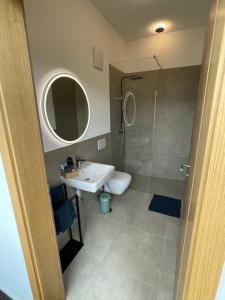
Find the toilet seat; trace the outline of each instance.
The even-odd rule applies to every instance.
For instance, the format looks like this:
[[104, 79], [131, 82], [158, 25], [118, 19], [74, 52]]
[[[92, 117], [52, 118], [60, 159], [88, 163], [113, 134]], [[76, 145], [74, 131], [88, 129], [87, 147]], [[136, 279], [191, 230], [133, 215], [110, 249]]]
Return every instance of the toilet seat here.
[[113, 194], [120, 195], [125, 192], [125, 191], [128, 187], [130, 185], [131, 179], [131, 175], [127, 173], [116, 171], [114, 171], [113, 175], [104, 186], [104, 189], [105, 191]]

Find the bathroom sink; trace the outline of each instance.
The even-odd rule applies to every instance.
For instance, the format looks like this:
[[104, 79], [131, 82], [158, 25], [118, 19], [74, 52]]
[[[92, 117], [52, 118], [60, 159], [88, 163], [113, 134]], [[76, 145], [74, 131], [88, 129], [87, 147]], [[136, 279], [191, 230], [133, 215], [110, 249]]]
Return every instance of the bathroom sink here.
[[89, 162], [80, 162], [80, 166], [79, 175], [75, 177], [66, 179], [62, 176], [60, 176], [60, 180], [68, 186], [74, 188], [94, 193], [100, 188], [110, 179], [113, 174], [115, 167], [111, 165]]

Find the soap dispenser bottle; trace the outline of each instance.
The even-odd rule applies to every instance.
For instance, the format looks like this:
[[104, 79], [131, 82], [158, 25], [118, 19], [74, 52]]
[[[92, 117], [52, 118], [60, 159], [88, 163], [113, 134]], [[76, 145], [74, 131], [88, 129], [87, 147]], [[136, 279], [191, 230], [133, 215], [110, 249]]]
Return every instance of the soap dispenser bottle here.
[[72, 157], [68, 157], [66, 161], [65, 173], [66, 172], [71, 172], [74, 168], [74, 163]]

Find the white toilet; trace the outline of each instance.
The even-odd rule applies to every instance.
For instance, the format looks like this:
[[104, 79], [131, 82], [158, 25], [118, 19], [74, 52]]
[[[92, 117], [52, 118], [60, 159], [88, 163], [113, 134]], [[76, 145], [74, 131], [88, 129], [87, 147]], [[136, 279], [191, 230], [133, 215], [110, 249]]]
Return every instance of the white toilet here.
[[108, 192], [113, 194], [120, 195], [125, 192], [125, 191], [128, 187], [130, 185], [131, 179], [131, 175], [127, 173], [116, 171], [114, 171], [114, 174], [104, 186], [104, 191]]

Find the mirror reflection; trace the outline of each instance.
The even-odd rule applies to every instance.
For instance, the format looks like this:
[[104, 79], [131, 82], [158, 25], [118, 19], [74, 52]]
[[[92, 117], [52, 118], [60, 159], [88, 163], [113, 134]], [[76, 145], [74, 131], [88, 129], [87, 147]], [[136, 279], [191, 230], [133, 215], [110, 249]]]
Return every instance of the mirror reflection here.
[[62, 76], [53, 81], [50, 87], [47, 91], [46, 99], [45, 103], [46, 107], [46, 114], [48, 121], [49, 125], [56, 135], [60, 138], [66, 141], [74, 141], [81, 137], [87, 127], [88, 123], [89, 116], [88, 101], [84, 92], [82, 88], [78, 82], [74, 79], [66, 76]]

